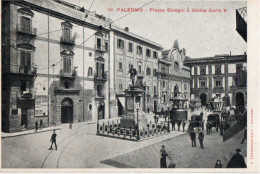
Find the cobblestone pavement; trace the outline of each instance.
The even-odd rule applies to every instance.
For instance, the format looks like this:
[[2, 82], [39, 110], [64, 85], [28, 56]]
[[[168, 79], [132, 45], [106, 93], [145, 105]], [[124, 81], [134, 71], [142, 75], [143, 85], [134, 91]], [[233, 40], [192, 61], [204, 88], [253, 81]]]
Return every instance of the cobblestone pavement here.
[[[101, 162], [102, 163], [120, 168], [125, 168], [123, 167], [132, 168], [159, 168], [160, 166], [159, 159], [160, 161], [160, 150], [162, 145], [165, 145], [169, 154], [170, 150], [173, 157], [173, 163], [175, 163], [177, 168], [213, 168], [216, 160], [220, 159], [224, 167], [226, 166], [229, 160], [233, 155], [239, 147], [242, 151], [242, 155], [246, 158], [246, 143], [240, 144], [243, 137], [243, 130], [236, 135], [224, 143], [221, 136], [213, 130], [214, 132], [209, 135], [205, 135], [204, 144], [204, 150], [199, 147], [199, 143], [197, 139], [197, 147], [192, 147], [191, 144], [190, 138], [188, 133], [148, 146], [123, 155], [118, 156]], [[169, 159], [167, 159], [167, 163], [169, 163]]]

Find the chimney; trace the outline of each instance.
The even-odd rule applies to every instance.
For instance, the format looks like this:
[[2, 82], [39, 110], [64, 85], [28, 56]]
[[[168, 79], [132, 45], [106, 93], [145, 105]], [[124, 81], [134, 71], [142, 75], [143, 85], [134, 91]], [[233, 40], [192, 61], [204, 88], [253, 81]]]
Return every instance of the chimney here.
[[129, 32], [129, 28], [127, 27], [125, 27], [125, 31]]
[[247, 55], [245, 51], [244, 54], [245, 55]]
[[231, 50], [230, 52], [230, 57], [231, 55]]

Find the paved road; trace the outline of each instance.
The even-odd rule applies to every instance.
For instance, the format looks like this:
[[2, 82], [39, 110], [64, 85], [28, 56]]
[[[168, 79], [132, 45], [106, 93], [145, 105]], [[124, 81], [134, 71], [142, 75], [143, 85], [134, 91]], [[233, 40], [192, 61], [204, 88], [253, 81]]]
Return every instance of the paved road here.
[[183, 132], [175, 131], [165, 135], [155, 137], [145, 141], [137, 142], [105, 137], [99, 136], [96, 135], [96, 124], [87, 125], [85, 124], [76, 124], [71, 131], [66, 124], [61, 130], [57, 130], [57, 136], [58, 150], [47, 150], [50, 146], [50, 139], [52, 132], [46, 132], [21, 136], [2, 139], [2, 167], [5, 168], [98, 168], [110, 168], [115, 166], [107, 165], [99, 162], [101, 161], [136, 150], [161, 141], [183, 134]]
[[106, 160], [102, 161], [102, 163], [113, 166], [121, 168], [127, 167], [130, 168], [159, 168], [160, 166], [159, 159], [160, 161], [160, 150], [162, 145], [166, 145], [166, 150], [172, 154], [173, 158], [173, 163], [175, 163], [177, 168], [213, 168], [216, 160], [221, 159], [223, 166], [226, 166], [229, 160], [233, 155], [239, 147], [242, 151], [242, 155], [246, 158], [246, 143], [240, 144], [243, 137], [243, 130], [241, 132], [225, 142], [222, 141], [222, 137], [217, 133], [215, 132], [209, 135], [205, 135], [204, 145], [204, 149], [199, 148], [199, 143], [197, 139], [197, 147], [191, 147], [191, 143], [190, 138], [188, 133], [148, 146], [144, 148], [139, 149], [135, 151]]

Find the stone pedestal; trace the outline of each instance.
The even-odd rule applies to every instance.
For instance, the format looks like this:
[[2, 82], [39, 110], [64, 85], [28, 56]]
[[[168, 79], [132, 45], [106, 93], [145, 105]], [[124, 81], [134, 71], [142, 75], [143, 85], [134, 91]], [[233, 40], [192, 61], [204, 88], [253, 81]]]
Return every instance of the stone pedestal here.
[[[142, 85], [138, 85], [131, 86], [126, 90], [125, 91], [126, 102], [125, 105], [125, 112], [122, 116], [122, 118], [120, 121], [120, 127], [131, 128], [136, 128], [138, 124], [140, 130], [141, 129], [146, 128], [147, 122], [147, 118], [146, 120], [145, 114], [142, 110], [144, 104], [143, 101], [144, 91]], [[136, 108], [136, 104], [139, 104], [139, 108], [141, 108], [137, 110]]]

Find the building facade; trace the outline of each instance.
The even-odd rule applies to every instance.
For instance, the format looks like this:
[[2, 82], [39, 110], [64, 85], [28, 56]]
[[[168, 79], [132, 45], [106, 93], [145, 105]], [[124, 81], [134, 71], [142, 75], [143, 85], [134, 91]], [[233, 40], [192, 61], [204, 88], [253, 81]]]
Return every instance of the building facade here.
[[85, 9], [61, 0], [57, 1], [45, 1], [27, 0], [25, 1], [3, 1], [2, 6], [2, 62], [3, 72], [2, 99], [2, 130], [6, 132], [13, 132], [33, 128], [36, 121], [43, 121], [44, 126], [57, 125], [63, 123], [89, 121], [95, 121], [109, 116], [108, 64], [109, 56], [109, 25], [110, 21], [104, 17], [94, 13], [88, 13]]
[[[165, 107], [170, 100], [172, 98], [180, 94], [181, 94], [181, 96], [185, 98], [190, 99], [190, 69], [183, 64], [185, 57], [186, 52], [185, 49], [179, 49], [178, 46], [174, 46], [172, 49], [168, 50], [164, 50], [162, 53], [163, 57], [159, 61], [159, 70], [158, 74], [159, 84], [159, 96], [161, 105]], [[179, 42], [175, 41], [175, 45]], [[188, 102], [187, 105], [185, 106], [188, 106]]]
[[158, 79], [157, 75], [158, 69], [158, 60], [161, 59], [162, 47], [161, 45], [149, 40], [130, 32], [128, 28], [122, 29], [112, 24], [110, 35], [110, 43], [111, 48], [110, 57], [110, 75], [110, 93], [111, 115], [115, 115], [121, 116], [123, 113], [125, 105], [125, 99], [124, 90], [126, 90], [132, 82], [131, 81], [129, 71], [132, 65], [137, 71], [137, 77], [142, 77], [146, 90], [143, 98], [144, 100], [144, 104], [142, 110], [146, 112], [153, 111], [156, 106], [158, 98]]
[[222, 97], [226, 105], [230, 105], [239, 107], [241, 106], [245, 106], [247, 102], [247, 72], [246, 68], [247, 64], [247, 54], [242, 55], [222, 55], [211, 57], [206, 58], [186, 59], [183, 63], [191, 69], [191, 99], [200, 98], [202, 105], [208, 104], [212, 98], [213, 98], [218, 94]]

